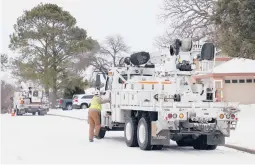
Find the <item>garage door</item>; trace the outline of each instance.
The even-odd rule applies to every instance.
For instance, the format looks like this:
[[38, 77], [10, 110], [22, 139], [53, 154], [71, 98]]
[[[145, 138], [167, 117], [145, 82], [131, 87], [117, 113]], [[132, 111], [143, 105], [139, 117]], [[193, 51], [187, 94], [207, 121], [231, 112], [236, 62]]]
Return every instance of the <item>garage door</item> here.
[[255, 102], [255, 82], [252, 80], [251, 82], [243, 79], [239, 80], [238, 79], [236, 80], [225, 80], [224, 87], [223, 85], [224, 96], [223, 96], [225, 101], [235, 102], [239, 102], [243, 104], [254, 104]]

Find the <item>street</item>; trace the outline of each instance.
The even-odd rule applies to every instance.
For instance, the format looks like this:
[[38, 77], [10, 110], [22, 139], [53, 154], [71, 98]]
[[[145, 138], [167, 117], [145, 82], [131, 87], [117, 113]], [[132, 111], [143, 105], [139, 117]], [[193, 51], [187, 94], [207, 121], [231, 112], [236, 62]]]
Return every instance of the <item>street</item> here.
[[47, 115], [45, 116], [11, 116], [10, 114], [1, 115], [1, 130], [2, 128], [1, 144], [2, 164], [9, 163], [21, 164], [26, 163], [38, 163], [42, 164], [49, 163], [57, 163], [74, 164], [87, 163], [94, 164], [98, 163], [117, 164], [144, 163], [155, 164], [184, 163], [194, 163], [198, 164], [215, 163], [245, 163], [254, 162], [255, 156], [250, 154], [223, 147], [219, 147], [214, 151], [197, 151], [190, 147], [185, 147], [181, 148], [176, 146], [175, 142], [172, 143], [172, 146], [161, 151], [143, 151], [138, 148], [130, 148], [126, 146], [123, 132], [107, 132], [105, 138], [100, 140], [95, 139], [95, 143], [90, 143], [88, 140], [88, 126], [87, 122], [73, 119]]

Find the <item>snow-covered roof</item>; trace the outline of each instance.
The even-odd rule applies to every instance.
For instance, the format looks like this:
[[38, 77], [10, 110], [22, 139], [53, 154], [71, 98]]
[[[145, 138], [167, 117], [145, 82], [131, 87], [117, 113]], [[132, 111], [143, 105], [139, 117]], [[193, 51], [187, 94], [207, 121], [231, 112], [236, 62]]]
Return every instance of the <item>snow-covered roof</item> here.
[[255, 73], [255, 60], [246, 59], [242, 58], [235, 58], [233, 59], [228, 61], [221, 64], [213, 69], [213, 73]]

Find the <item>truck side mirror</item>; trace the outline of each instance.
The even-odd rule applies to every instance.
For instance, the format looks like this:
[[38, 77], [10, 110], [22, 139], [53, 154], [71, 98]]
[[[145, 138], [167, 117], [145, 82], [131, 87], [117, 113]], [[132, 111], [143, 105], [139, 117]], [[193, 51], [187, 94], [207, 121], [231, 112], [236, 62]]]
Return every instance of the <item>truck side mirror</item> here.
[[96, 76], [96, 80], [95, 85], [96, 87], [100, 87], [101, 83], [100, 74], [97, 74]]
[[212, 61], [214, 59], [215, 51], [215, 47], [213, 43], [206, 43], [202, 46], [201, 55], [201, 60], [208, 60]]

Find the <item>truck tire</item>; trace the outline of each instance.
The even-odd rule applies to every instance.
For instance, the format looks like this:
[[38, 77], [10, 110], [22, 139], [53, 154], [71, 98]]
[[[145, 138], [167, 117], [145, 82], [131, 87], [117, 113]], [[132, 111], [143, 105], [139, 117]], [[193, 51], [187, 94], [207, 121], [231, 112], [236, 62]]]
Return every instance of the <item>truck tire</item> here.
[[36, 112], [33, 112], [32, 115], [36, 115]]
[[104, 138], [106, 133], [106, 130], [101, 128], [98, 135], [100, 139]]
[[217, 145], [207, 145], [207, 150], [215, 150], [217, 147]]
[[142, 117], [139, 121], [137, 129], [137, 138], [138, 144], [141, 150], [150, 150], [152, 149], [151, 140], [151, 127], [149, 118], [145, 117]]
[[138, 146], [137, 137], [137, 121], [133, 118], [127, 118], [126, 122], [125, 123], [124, 134], [126, 145], [129, 147], [136, 147]]
[[164, 146], [162, 145], [153, 145], [152, 148], [152, 150], [162, 150]]

